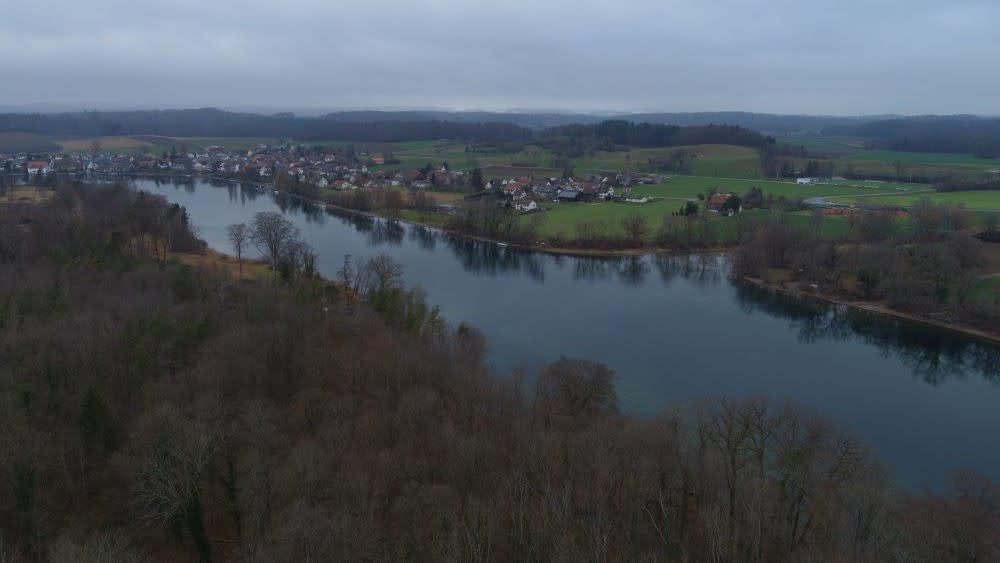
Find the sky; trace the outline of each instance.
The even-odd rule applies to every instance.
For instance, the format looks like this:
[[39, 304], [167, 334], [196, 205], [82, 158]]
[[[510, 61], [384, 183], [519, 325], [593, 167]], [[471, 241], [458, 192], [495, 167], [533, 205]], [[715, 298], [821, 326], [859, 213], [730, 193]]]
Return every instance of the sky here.
[[217, 107], [232, 109], [316, 110], [417, 108], [607, 112], [751, 111], [790, 114], [866, 115], [881, 114], [1000, 114], [997, 25], [1000, 20], [1000, 1], [994, 0], [472, 0], [213, 0], [10, 0], [0, 14], [0, 106], [60, 106], [99, 109]]

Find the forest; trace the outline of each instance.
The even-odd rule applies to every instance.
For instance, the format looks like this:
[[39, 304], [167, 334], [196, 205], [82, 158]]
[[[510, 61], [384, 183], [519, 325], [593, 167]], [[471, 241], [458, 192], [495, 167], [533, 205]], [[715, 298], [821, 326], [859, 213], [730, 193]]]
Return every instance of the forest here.
[[547, 129], [540, 133], [539, 144], [564, 157], [575, 157], [598, 150], [612, 151], [621, 150], [625, 147], [664, 147], [706, 144], [729, 144], [763, 149], [775, 143], [774, 138], [764, 136], [755, 131], [737, 126], [723, 125], [681, 126], [619, 120], [606, 120], [593, 125], [566, 125]]
[[[485, 364], [487, 344], [474, 327], [447, 325], [388, 256], [346, 258], [335, 280], [324, 280], [304, 265], [256, 279], [235, 280], [210, 264], [191, 265], [178, 258], [203, 251], [184, 209], [124, 186], [62, 186], [46, 203], [7, 203], [0, 207], [0, 458], [0, 561], [127, 561], [717, 561], [992, 561], [1000, 558], [1000, 490], [986, 478], [959, 471], [949, 491], [923, 492], [898, 488], [873, 452], [815, 412], [758, 398], [717, 398], [639, 420], [618, 410], [614, 372], [603, 364], [560, 357], [536, 373], [495, 374]], [[287, 246], [278, 244], [269, 255], [275, 264], [287, 259]], [[279, 213], [253, 219], [282, 226]]]
[[856, 128], [855, 134], [871, 139], [871, 143], [874, 148], [911, 152], [970, 154], [982, 158], [1000, 158], [1000, 119], [971, 116], [926, 116], [875, 121], [861, 125]]
[[817, 292], [835, 297], [884, 303], [892, 309], [992, 331], [1000, 324], [1000, 294], [982, 287], [997, 264], [996, 246], [987, 242], [994, 236], [1000, 216], [990, 215], [983, 233], [975, 236], [974, 214], [960, 206], [934, 203], [925, 196], [912, 207], [913, 233], [902, 235], [896, 227], [897, 215], [891, 210], [849, 215], [849, 233], [841, 240], [824, 239], [817, 231], [792, 227], [780, 218], [758, 228], [740, 244], [734, 254], [734, 270], [740, 275], [765, 280], [778, 272], [791, 278], [777, 282], [792, 282], [799, 287], [810, 286]]
[[127, 135], [156, 135], [182, 137], [291, 137], [297, 140], [349, 140], [363, 142], [390, 142], [448, 138], [482, 142], [501, 142], [522, 141], [530, 138], [531, 130], [503, 122], [458, 122], [426, 119], [366, 121], [344, 121], [317, 117], [313, 118], [297, 117], [288, 114], [264, 115], [208, 109], [93, 112], [46, 114], [0, 114], [0, 132], [26, 132], [50, 135], [85, 137]]

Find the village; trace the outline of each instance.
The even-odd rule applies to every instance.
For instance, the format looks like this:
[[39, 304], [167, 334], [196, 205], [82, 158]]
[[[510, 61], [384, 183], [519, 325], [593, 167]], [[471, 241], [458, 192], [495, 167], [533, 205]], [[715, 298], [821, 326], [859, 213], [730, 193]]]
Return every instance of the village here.
[[[393, 166], [392, 154], [357, 152], [350, 146], [328, 147], [300, 145], [285, 141], [274, 144], [261, 144], [247, 150], [238, 150], [216, 145], [191, 150], [132, 153], [93, 150], [89, 152], [25, 153], [0, 154], [0, 166], [6, 175], [37, 184], [56, 183], [59, 177], [94, 177], [112, 175], [192, 175], [270, 185], [302, 195], [319, 197], [325, 192], [364, 189], [404, 188], [463, 193], [495, 194], [501, 202], [522, 213], [539, 212], [542, 202], [585, 203], [620, 201], [631, 203], [648, 203], [652, 198], [632, 194], [632, 188], [638, 185], [662, 183], [668, 176], [627, 172], [610, 172], [581, 176], [538, 178], [528, 175], [484, 178], [482, 171], [457, 169], [429, 164], [421, 168], [403, 169]], [[726, 199], [716, 197], [708, 203], [717, 210]]]

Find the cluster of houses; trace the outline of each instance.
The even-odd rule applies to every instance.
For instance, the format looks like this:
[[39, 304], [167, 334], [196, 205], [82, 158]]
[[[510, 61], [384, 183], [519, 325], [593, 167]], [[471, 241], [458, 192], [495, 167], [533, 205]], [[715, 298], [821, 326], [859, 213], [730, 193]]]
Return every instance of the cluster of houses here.
[[629, 173], [595, 174], [580, 178], [548, 178], [538, 179], [531, 177], [505, 178], [489, 181], [485, 186], [486, 191], [499, 191], [510, 201], [513, 208], [522, 212], [530, 212], [538, 209], [538, 203], [542, 201], [565, 202], [595, 202], [619, 200], [629, 202], [643, 203], [650, 200], [645, 197], [632, 195], [632, 187], [641, 184], [652, 184], [662, 182], [664, 177], [654, 175], [640, 175]]
[[[403, 186], [418, 189], [470, 189], [471, 174], [465, 171], [425, 167], [421, 169], [389, 170], [379, 166], [385, 162], [385, 155], [357, 152], [351, 147], [320, 149], [283, 142], [275, 145], [262, 144], [246, 150], [229, 149], [221, 146], [210, 146], [187, 151], [128, 153], [55, 153], [46, 155], [0, 154], [0, 166], [6, 173], [34, 175], [67, 174], [93, 175], [102, 174], [142, 174], [147, 173], [194, 174], [247, 181], [257, 181], [270, 183], [292, 182], [324, 189], [345, 191], [361, 188], [386, 188]], [[663, 182], [664, 176], [622, 172], [590, 175], [576, 178], [542, 178], [526, 177], [492, 178], [485, 183], [485, 190], [503, 194], [514, 209], [523, 212], [536, 211], [542, 201], [567, 202], [587, 202], [620, 200], [643, 203], [647, 198], [632, 195], [632, 186]]]
[[134, 154], [106, 152], [99, 154], [75, 153], [55, 153], [47, 155], [0, 154], [0, 168], [3, 172], [30, 176], [56, 174], [129, 174], [158, 173], [195, 174], [248, 181], [275, 182], [280, 178], [328, 189], [343, 190], [403, 186], [421, 188], [462, 186], [468, 181], [466, 172], [458, 170], [412, 170], [404, 171], [373, 169], [384, 161], [385, 156], [359, 153], [348, 147], [323, 150], [283, 143], [275, 145], [262, 145], [246, 150], [234, 150], [219, 146], [204, 147], [195, 151]]

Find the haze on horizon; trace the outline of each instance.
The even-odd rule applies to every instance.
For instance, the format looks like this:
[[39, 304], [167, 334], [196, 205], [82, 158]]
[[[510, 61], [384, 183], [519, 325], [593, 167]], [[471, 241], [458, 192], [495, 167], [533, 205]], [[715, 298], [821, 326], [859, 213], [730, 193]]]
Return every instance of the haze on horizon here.
[[482, 4], [452, 0], [381, 0], [347, 3], [307, 0], [219, 2], [163, 2], [47, 0], [8, 5], [0, 25], [0, 67], [5, 70], [0, 106], [41, 105], [105, 109], [150, 107], [311, 108], [316, 110], [414, 108], [501, 110], [556, 109], [567, 111], [750, 111], [789, 114], [996, 114], [1000, 74], [990, 71], [995, 65], [995, 22], [1000, 20], [1000, 3], [989, 0], [843, 0], [835, 4], [813, 0], [748, 1], [636, 0], [618, 2], [578, 0], [510, 1]]

